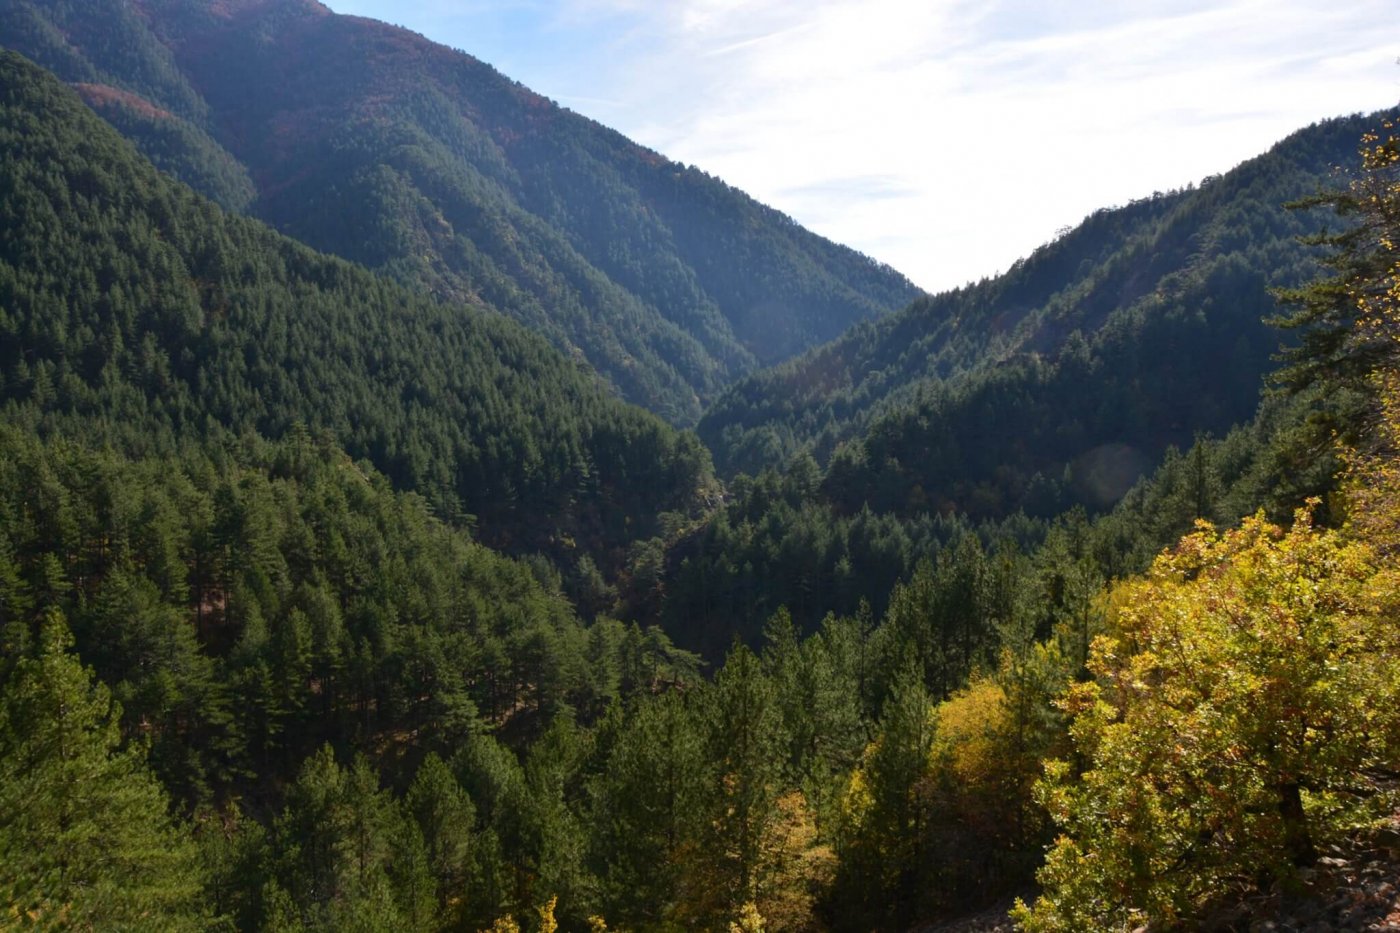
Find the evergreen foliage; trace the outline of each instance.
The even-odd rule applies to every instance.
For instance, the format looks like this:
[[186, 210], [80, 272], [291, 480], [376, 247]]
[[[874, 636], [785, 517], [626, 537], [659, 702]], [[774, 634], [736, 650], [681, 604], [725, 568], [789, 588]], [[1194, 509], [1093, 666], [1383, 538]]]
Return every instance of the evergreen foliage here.
[[433, 303], [347, 264], [313, 253], [251, 221], [231, 216], [158, 174], [62, 87], [11, 52], [0, 67], [4, 91], [0, 128], [0, 200], [11, 230], [0, 253], [0, 366], [7, 419], [47, 433], [70, 433], [119, 445], [130, 452], [169, 451], [181, 441], [256, 432], [278, 438], [299, 423], [328, 431], [354, 457], [367, 458], [399, 487], [419, 490], [446, 516], [474, 516], [486, 540], [519, 552], [581, 548], [605, 568], [615, 568], [627, 543], [656, 529], [658, 513], [693, 509], [709, 475], [708, 457], [695, 439], [611, 398], [587, 373], [508, 321], [481, 311]]
[[[208, 5], [187, 0], [146, 0], [138, 11], [123, 0], [8, 0], [0, 9], [0, 43], [39, 62], [70, 82], [114, 86], [143, 108], [167, 111], [176, 119], [136, 119], [129, 106], [98, 110], [158, 164], [227, 207], [242, 208], [311, 246], [366, 265], [442, 300], [485, 302], [546, 336], [564, 353], [584, 358], [626, 399], [688, 426], [732, 379], [836, 337], [850, 324], [903, 307], [918, 291], [894, 270], [814, 235], [698, 169], [672, 162], [523, 88], [477, 60], [381, 22], [334, 14], [313, 0]], [[257, 179], [256, 200], [247, 200], [247, 178]]]
[[916, 302], [896, 315], [854, 328], [837, 341], [737, 384], [708, 412], [698, 428], [723, 475], [762, 470], [807, 452], [825, 469], [821, 492], [847, 515], [869, 506], [905, 516], [938, 511], [998, 520], [1017, 511], [1048, 518], [1076, 504], [1098, 511], [1112, 505], [1170, 446], [1186, 447], [1197, 432], [1223, 433], [1251, 416], [1280, 337], [1263, 322], [1276, 313], [1271, 288], [1297, 285], [1313, 277], [1319, 252], [1297, 238], [1325, 229], [1318, 213], [1285, 210], [1283, 205], [1333, 183], [1332, 167], [1344, 160], [1370, 119], [1353, 116], [1301, 130], [1268, 153], [1197, 186], [1096, 213], [1001, 276]]
[[[155, 170], [53, 78], [5, 53], [0, 77], [0, 581], [0, 925], [46, 928], [316, 930], [904, 930], [1024, 891], [1038, 871], [1044, 895], [1017, 915], [1031, 930], [1197, 923], [1221, 895], [1293, 884], [1299, 866], [1390, 809], [1400, 755], [1400, 653], [1395, 624], [1400, 521], [1396, 138], [1388, 125], [1366, 144], [1336, 277], [1301, 292], [1303, 333], [1287, 374], [1301, 391], [1265, 397], [1250, 420], [1215, 438], [1192, 401], [1154, 442], [1178, 441], [1131, 491], [1059, 513], [1074, 475], [1018, 513], [1020, 455], [972, 495], [918, 438], [943, 437], [968, 399], [1011, 399], [1077, 445], [1118, 416], [1105, 395], [1089, 415], [1069, 390], [1120, 392], [1123, 412], [1157, 411], [1164, 374], [1135, 341], [1236, 334], [1217, 304], [1251, 309], [1263, 279], [1306, 275], [1312, 260], [1271, 238], [1306, 222], [1257, 229], [1252, 197], [1282, 195], [1326, 141], [1338, 127], [1310, 131], [1231, 179], [1103, 214], [999, 279], [856, 332], [831, 354], [973, 295], [1024, 302], [1016, 351], [999, 370], [978, 354], [1011, 346], [968, 315], [956, 340], [932, 335], [920, 351], [968, 370], [856, 423], [864, 438], [828, 453], [806, 441], [785, 466], [718, 486], [699, 441], [615, 400], [582, 369], [508, 320], [420, 296], [223, 211]], [[301, 36], [324, 59], [345, 39], [432, 48], [298, 2], [140, 5], [163, 16], [160, 43], [100, 45], [76, 4], [0, 5], [0, 22], [70, 68], [90, 54], [88, 98], [168, 130], [175, 161], [218, 136], [219, 101], [188, 97], [166, 52], [196, 35]], [[600, 137], [579, 133], [491, 143], [563, 168]], [[588, 201], [561, 192], [540, 211], [635, 209], [624, 192]], [[476, 77], [543, 121], [570, 119], [483, 71]], [[1349, 450], [1318, 447], [1319, 419], [1346, 425]], [[919, 468], [938, 478], [921, 499], [903, 484]], [[899, 445], [918, 455], [885, 487]], [[1224, 385], [1193, 369], [1182, 392]], [[218, 176], [230, 197], [242, 190], [236, 171]], [[118, 17], [114, 36], [148, 26]]]
[[69, 651], [73, 641], [59, 612], [45, 612], [33, 655], [5, 660], [9, 673], [0, 696], [0, 892], [6, 927], [69, 928], [128, 930], [203, 930], [208, 922], [193, 841], [187, 826], [174, 824], [167, 812], [167, 796], [145, 766], [140, 746], [122, 747], [118, 721], [121, 712], [108, 691]]

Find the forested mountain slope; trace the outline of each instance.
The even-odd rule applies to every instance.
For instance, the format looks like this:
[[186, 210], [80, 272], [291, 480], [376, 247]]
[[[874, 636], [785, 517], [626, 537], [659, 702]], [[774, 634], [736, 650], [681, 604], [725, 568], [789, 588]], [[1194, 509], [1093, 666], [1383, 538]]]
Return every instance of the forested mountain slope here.
[[[956, 453], [977, 467], [1005, 455], [990, 483], [1014, 492], [1017, 472], [1120, 415], [1212, 390], [1213, 307], [1289, 242], [1240, 234], [1238, 202], [1219, 207], [1216, 226], [1185, 223], [1225, 181], [1102, 216], [1100, 249], [1074, 285], [1103, 300], [1071, 302], [1055, 264], [1019, 266], [1020, 307], [997, 339], [966, 334], [966, 360], [950, 350], [948, 412], [1001, 375], [1016, 390], [963, 449], [915, 446], [938, 430], [932, 393], [869, 418], [893, 426], [835, 454], [827, 471], [807, 454], [719, 491], [700, 441], [615, 398], [590, 370], [502, 315], [434, 300], [221, 209], [159, 172], [50, 73], [0, 52], [0, 918], [40, 928], [292, 931], [915, 930], [1041, 885], [1042, 897], [1016, 914], [1030, 932], [1277, 923], [1277, 901], [1307, 890], [1359, 926], [1356, 900], [1333, 885], [1338, 854], [1392, 846], [1400, 805], [1400, 458], [1400, 140], [1389, 121], [1363, 137], [1360, 178], [1332, 200], [1354, 224], [1321, 246], [1333, 276], [1293, 292], [1287, 308], [1303, 332], [1289, 370], [1297, 395], [1267, 397], [1251, 425], [1173, 452], [1111, 512], [975, 521], [1017, 501], [962, 495], [959, 478], [937, 475], [938, 509], [901, 487]], [[94, 70], [82, 93], [154, 121], [184, 114], [166, 143], [236, 199], [244, 183], [181, 84], [155, 51], [145, 62], [164, 100], [123, 98]], [[713, 654], [713, 675], [648, 621], [671, 623]], [[594, 583], [591, 625], [563, 594], [563, 575]], [[316, 9], [219, 0], [213, 17]], [[883, 511], [848, 507], [841, 480], [879, 492]], [[1325, 406], [1338, 432], [1320, 443], [1307, 419]], [[1190, 249], [1204, 257], [1177, 274], [1147, 275]], [[123, 53], [142, 6], [109, 30]], [[1223, 402], [1181, 400], [1184, 419]], [[627, 564], [605, 581], [593, 561]], [[1124, 309], [1141, 275], [1153, 285]]]
[[814, 235], [694, 167], [682, 167], [542, 98], [471, 57], [383, 23], [335, 14], [313, 0], [229, 0], [211, 5], [188, 0], [0, 0], [0, 41], [83, 87], [87, 99], [159, 164], [229, 207], [248, 210], [298, 239], [447, 298], [483, 300], [585, 357], [627, 398], [685, 425], [734, 378], [834, 338], [852, 324], [906, 305], [918, 292], [897, 272]]
[[844, 509], [960, 512], [992, 518], [1022, 509], [1048, 516], [1075, 502], [1099, 509], [1111, 503], [1168, 444], [1189, 445], [1196, 432], [1222, 432], [1254, 413], [1260, 381], [1281, 339], [1263, 320], [1276, 312], [1270, 288], [1296, 283], [1310, 274], [1312, 252], [1296, 238], [1319, 229], [1320, 218], [1282, 206], [1339, 181], [1332, 167], [1347, 162], [1362, 131], [1377, 118], [1333, 120], [1298, 132], [1258, 158], [1188, 189], [1097, 212], [999, 277], [918, 301], [897, 315], [857, 327], [835, 342], [736, 385], [707, 413], [699, 428], [723, 473], [754, 471], [807, 450], [829, 470], [822, 490]]
[[613, 397], [586, 368], [500, 315], [433, 301], [343, 261], [320, 255], [250, 219], [232, 216], [157, 171], [55, 79], [14, 53], [3, 53], [0, 66], [0, 204], [7, 230], [0, 256], [0, 372], [5, 420], [49, 434], [69, 434], [136, 452], [169, 451], [186, 442], [254, 432], [276, 439], [298, 424], [326, 431], [354, 457], [369, 459], [401, 489], [419, 490], [443, 515], [475, 515], [482, 540], [511, 550], [590, 555], [601, 564], [615, 563], [630, 540], [652, 533], [660, 513], [694, 508], [710, 476], [709, 457], [694, 438]]

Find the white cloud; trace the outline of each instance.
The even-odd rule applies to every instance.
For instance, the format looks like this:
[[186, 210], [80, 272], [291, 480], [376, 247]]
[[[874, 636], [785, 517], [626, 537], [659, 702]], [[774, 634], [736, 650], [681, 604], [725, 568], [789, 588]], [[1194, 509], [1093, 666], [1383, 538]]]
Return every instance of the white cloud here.
[[[1394, 104], [1400, 96], [1400, 41], [1390, 38], [1394, 0], [1118, 0], [612, 0], [538, 0], [537, 17], [493, 38], [500, 48], [482, 49], [470, 35], [432, 35], [495, 62], [508, 74], [680, 161], [698, 164], [820, 232], [894, 265], [927, 289], [948, 287], [997, 271], [1098, 207], [1120, 203], [1224, 171], [1314, 119]], [[490, 3], [451, 18], [435, 0], [397, 0], [391, 12], [408, 17], [418, 4], [446, 28], [472, 28], [480, 39], [492, 38]], [[382, 0], [346, 0], [363, 8]]]

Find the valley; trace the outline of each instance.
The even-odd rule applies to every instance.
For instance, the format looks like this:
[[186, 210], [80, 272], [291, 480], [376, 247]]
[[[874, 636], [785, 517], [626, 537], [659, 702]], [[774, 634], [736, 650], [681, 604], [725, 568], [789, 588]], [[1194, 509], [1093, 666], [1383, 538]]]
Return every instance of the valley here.
[[1305, 126], [1255, 158], [1184, 188], [1096, 211], [1002, 273], [935, 296], [695, 167], [672, 161], [427, 37], [305, 0], [0, 0], [0, 890], [5, 927], [181, 930], [915, 930], [1021, 899], [1006, 922], [1033, 931], [1185, 926], [1223, 914], [1258, 921], [1301, 884], [1318, 884], [1321, 853], [1385, 850], [1400, 750], [1400, 643], [1396, 642], [1397, 238], [1400, 152], [1393, 109]]

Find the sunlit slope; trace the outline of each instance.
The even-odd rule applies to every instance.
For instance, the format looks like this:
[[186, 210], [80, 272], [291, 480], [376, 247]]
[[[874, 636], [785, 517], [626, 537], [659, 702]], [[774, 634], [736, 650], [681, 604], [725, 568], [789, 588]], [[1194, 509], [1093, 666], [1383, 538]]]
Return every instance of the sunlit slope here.
[[382, 22], [335, 14], [312, 0], [153, 0], [68, 3], [61, 0], [6, 0], [0, 4], [0, 41], [87, 88], [87, 98], [155, 161], [231, 208], [246, 210], [316, 248], [377, 268], [438, 298], [482, 300], [547, 336], [560, 349], [588, 360], [623, 396], [686, 425], [735, 378], [834, 338], [852, 324], [903, 307], [919, 292], [892, 269], [810, 233], [780, 214], [693, 167], [677, 164], [537, 95], [470, 56]]

